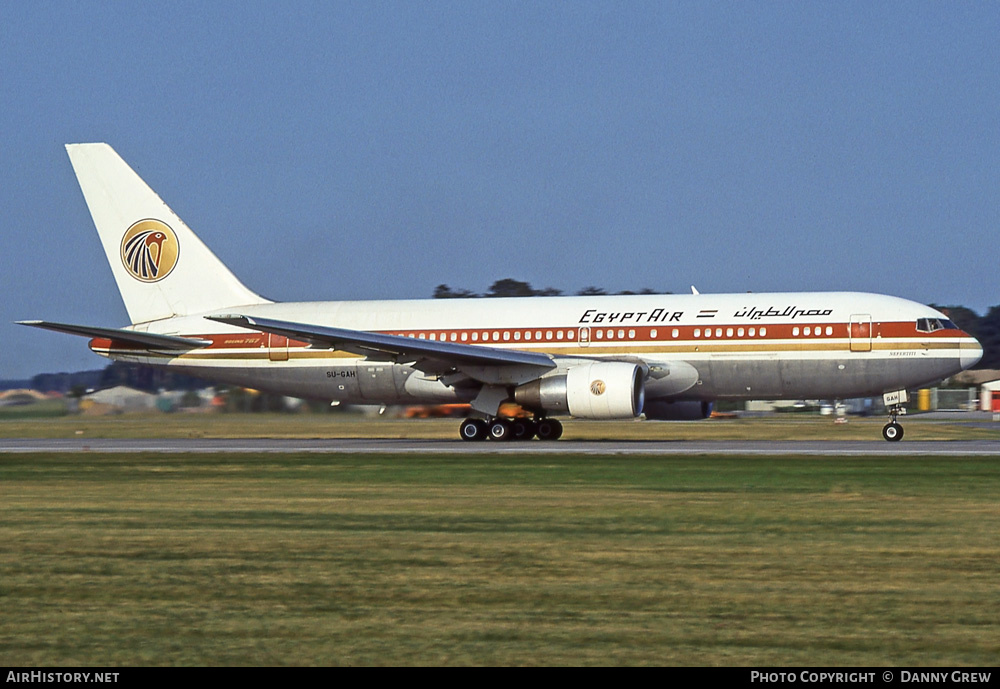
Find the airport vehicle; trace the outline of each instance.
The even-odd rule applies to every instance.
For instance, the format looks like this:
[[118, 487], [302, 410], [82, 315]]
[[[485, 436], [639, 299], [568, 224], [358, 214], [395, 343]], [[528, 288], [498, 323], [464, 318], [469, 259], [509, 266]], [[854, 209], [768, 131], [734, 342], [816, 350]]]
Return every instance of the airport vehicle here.
[[[67, 150], [132, 323], [121, 329], [36, 321], [23, 324], [89, 337], [92, 351], [112, 359], [165, 367], [214, 381], [336, 403], [387, 404], [470, 403], [473, 413], [461, 423], [460, 436], [465, 440], [558, 439], [562, 426], [554, 416], [567, 415], [587, 419], [690, 419], [707, 417], [715, 400], [776, 399], [835, 399], [883, 395], [890, 418], [882, 432], [886, 440], [897, 441], [904, 435], [897, 418], [908, 389], [940, 380], [975, 365], [983, 353], [980, 344], [935, 309], [896, 297], [862, 293], [767, 293], [664, 295], [275, 303], [246, 288], [107, 143], [69, 144]], [[501, 405], [513, 400], [533, 416], [507, 419], [500, 412]]]

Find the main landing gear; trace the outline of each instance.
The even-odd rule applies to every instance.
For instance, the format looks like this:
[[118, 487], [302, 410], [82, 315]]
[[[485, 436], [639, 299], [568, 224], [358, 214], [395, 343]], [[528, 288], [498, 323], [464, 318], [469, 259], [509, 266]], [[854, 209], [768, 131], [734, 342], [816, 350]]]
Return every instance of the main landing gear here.
[[536, 419], [496, 417], [488, 420], [476, 418], [468, 418], [463, 421], [460, 427], [460, 435], [463, 440], [470, 441], [479, 441], [489, 439], [495, 441], [520, 440], [529, 440], [536, 437], [542, 440], [556, 440], [562, 435], [562, 424], [555, 419], [543, 418]]
[[890, 422], [885, 425], [882, 430], [882, 434], [885, 440], [893, 442], [901, 440], [904, 434], [903, 427], [896, 421], [897, 417], [902, 411], [902, 405], [892, 405], [888, 410], [890, 415]]

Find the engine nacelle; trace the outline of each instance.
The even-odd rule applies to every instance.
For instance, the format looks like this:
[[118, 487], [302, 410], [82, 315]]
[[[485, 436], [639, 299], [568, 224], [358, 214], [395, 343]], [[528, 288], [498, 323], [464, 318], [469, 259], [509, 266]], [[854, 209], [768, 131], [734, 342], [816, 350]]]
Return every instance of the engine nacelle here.
[[571, 368], [564, 374], [542, 378], [515, 388], [515, 400], [524, 408], [551, 413], [568, 413], [575, 417], [587, 419], [604, 419], [633, 418], [642, 413], [645, 395], [644, 372], [639, 365], [623, 362], [585, 362]]
[[672, 401], [654, 400], [645, 405], [644, 412], [647, 419], [652, 420], [698, 420], [707, 418], [712, 414], [713, 403], [704, 401]]

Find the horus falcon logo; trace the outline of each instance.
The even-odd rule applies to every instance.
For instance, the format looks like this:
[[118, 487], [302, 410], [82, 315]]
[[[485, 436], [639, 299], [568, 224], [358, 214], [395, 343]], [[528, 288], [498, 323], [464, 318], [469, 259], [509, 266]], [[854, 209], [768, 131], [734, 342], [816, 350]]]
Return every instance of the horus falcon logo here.
[[593, 395], [598, 396], [602, 395], [606, 391], [606, 386], [604, 381], [598, 379], [591, 382], [590, 386], [590, 390]]
[[171, 228], [159, 220], [147, 219], [134, 223], [126, 232], [121, 243], [121, 258], [124, 266], [131, 275], [138, 280], [149, 283], [158, 281], [166, 277], [176, 265], [179, 253], [179, 245], [175, 234]]

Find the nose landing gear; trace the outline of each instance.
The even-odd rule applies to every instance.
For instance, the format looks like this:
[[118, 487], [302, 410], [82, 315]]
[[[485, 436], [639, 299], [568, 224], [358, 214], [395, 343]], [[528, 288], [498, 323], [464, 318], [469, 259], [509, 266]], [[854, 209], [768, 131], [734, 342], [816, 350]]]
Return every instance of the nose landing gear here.
[[902, 406], [897, 404], [892, 406], [888, 409], [890, 416], [890, 422], [885, 425], [882, 430], [882, 434], [885, 440], [893, 442], [901, 440], [904, 434], [903, 427], [896, 421], [897, 415], [902, 411]]

